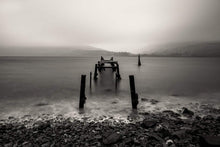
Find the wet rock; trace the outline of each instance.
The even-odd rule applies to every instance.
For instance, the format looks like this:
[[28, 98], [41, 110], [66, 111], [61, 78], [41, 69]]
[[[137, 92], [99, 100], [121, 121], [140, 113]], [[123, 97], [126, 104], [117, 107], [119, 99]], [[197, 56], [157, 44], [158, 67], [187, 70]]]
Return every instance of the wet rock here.
[[22, 143], [22, 147], [32, 147], [32, 144], [30, 142], [26, 142], [26, 141]]
[[16, 119], [12, 116], [9, 116], [8, 119]]
[[118, 102], [117, 101], [113, 101], [112, 104], [117, 104]]
[[186, 130], [177, 130], [179, 131], [174, 131], [176, 132], [172, 133], [173, 138], [176, 138], [180, 140], [181, 139], [185, 138], [186, 136]]
[[206, 115], [208, 116], [205, 116], [201, 119], [206, 120], [214, 120], [214, 117], [210, 115]]
[[102, 137], [101, 135], [96, 135], [95, 138], [99, 140], [103, 138]]
[[168, 114], [170, 116], [175, 117], [179, 117], [181, 115], [177, 113], [170, 110], [164, 110], [163, 112], [164, 114]]
[[119, 141], [120, 139], [121, 141], [122, 135], [122, 134], [118, 132], [113, 132], [115, 133], [112, 133], [105, 138], [103, 139], [103, 143], [107, 145], [113, 144]]
[[157, 123], [157, 121], [155, 120], [144, 119], [142, 123], [142, 127], [147, 129], [150, 128], [154, 127]]
[[100, 131], [101, 129], [98, 127], [95, 128], [96, 131]]
[[178, 94], [173, 93], [175, 94], [171, 94], [171, 96], [177, 97], [181, 96]]
[[155, 139], [161, 143], [164, 143], [164, 141], [161, 137], [154, 133], [153, 133], [149, 135], [149, 140], [154, 139]]
[[150, 101], [151, 103], [152, 104], [156, 104], [160, 101], [154, 99], [150, 99], [149, 103]]
[[201, 147], [219, 147], [220, 145], [220, 136], [200, 136], [200, 138], [199, 143]]
[[166, 141], [166, 145], [169, 147], [173, 146], [172, 147], [174, 146], [174, 142], [170, 139]]
[[183, 107], [182, 110], [182, 114], [185, 115], [190, 116], [190, 117], [194, 115], [194, 112], [190, 110], [187, 108]]
[[43, 144], [42, 143], [41, 147], [50, 147], [50, 142], [47, 142]]
[[160, 101], [153, 99], [141, 98], [141, 101], [150, 102], [152, 104], [156, 104]]
[[133, 141], [135, 145], [140, 145], [140, 142], [135, 138], [134, 137]]
[[141, 101], [148, 101], [148, 99], [146, 98], [141, 98]]
[[13, 145], [13, 143], [11, 142], [6, 144], [5, 143], [4, 147], [12, 147]]
[[37, 106], [44, 106], [49, 105], [49, 103], [41, 102], [34, 105]]
[[157, 129], [157, 132], [160, 133], [163, 138], [164, 138], [171, 135], [169, 130], [165, 127], [162, 126], [161, 128]]

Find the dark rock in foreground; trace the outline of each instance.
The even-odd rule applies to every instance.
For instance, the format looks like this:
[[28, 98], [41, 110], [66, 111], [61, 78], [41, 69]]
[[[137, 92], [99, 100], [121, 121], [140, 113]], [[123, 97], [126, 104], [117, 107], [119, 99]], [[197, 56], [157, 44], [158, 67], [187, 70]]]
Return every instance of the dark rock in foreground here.
[[[63, 116], [58, 116], [57, 118], [34, 122], [30, 128], [26, 126], [27, 122], [19, 123], [21, 122], [0, 123], [0, 146], [10, 147], [13, 146], [24, 146], [28, 147], [35, 146], [43, 146], [41, 147], [54, 146], [115, 146], [124, 147], [135, 146], [152, 147], [156, 146], [173, 147], [199, 146], [199, 144], [214, 144], [215, 146], [219, 144], [218, 140], [220, 135], [220, 122], [218, 118], [212, 116], [198, 117], [191, 117], [188, 119], [180, 119], [179, 115], [171, 111], [164, 111], [164, 112], [155, 114], [147, 113], [144, 115], [145, 119], [143, 121], [126, 123], [122, 121], [115, 121], [111, 118], [100, 122], [94, 121], [82, 121], [71, 119], [61, 117]], [[204, 134], [212, 138], [205, 137], [201, 138]]]
[[194, 115], [194, 112], [193, 112], [187, 108], [183, 107], [182, 110], [183, 108], [182, 113], [184, 115], [190, 116], [190, 117]]

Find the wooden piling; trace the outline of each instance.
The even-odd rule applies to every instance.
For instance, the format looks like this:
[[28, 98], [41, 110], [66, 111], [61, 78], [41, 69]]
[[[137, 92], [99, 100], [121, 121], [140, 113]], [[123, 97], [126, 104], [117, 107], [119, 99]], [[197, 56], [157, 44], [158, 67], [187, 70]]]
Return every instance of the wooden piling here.
[[119, 68], [119, 64], [117, 62], [116, 66], [117, 72], [116, 70], [117, 74], [117, 77], [120, 81], [121, 78]]
[[92, 87], [92, 82], [91, 84], [92, 80], [92, 72], [90, 72], [90, 90]]
[[118, 84], [117, 72], [115, 75], [115, 90], [117, 90]]
[[139, 53], [138, 58], [138, 66], [141, 66], [140, 55]]
[[95, 81], [97, 78], [97, 74], [98, 76], [97, 71], [97, 64], [95, 64], [95, 68], [94, 77]]
[[138, 94], [136, 93], [135, 86], [134, 76], [133, 75], [129, 75], [130, 87], [131, 96], [132, 106], [133, 109], [137, 109], [138, 101]]
[[80, 95], [79, 108], [82, 109], [84, 108], [84, 106], [86, 99], [85, 93], [86, 79], [86, 75], [81, 75], [81, 80]]

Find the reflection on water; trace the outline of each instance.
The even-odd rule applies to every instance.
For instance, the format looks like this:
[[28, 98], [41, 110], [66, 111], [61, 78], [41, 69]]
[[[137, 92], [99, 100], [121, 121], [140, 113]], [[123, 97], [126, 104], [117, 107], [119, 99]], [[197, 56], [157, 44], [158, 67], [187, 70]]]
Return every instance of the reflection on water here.
[[[147, 102], [140, 102], [138, 106], [139, 111], [160, 111], [166, 109], [171, 109], [193, 102], [212, 103], [219, 104], [220, 88], [220, 58], [146, 58], [142, 57], [142, 66], [137, 67], [137, 57], [114, 57], [120, 64], [121, 81], [116, 82], [115, 73], [108, 69], [99, 74], [96, 81], [92, 80], [92, 89], [89, 88], [89, 73], [94, 71], [94, 66], [100, 58], [88, 57], [0, 57], [0, 109], [1, 117], [11, 115], [18, 116], [22, 114], [31, 114], [52, 113], [72, 115], [78, 112], [80, 80], [81, 74], [86, 74], [86, 93], [87, 99], [83, 114], [104, 115], [108, 114], [116, 116], [118, 115], [127, 117], [131, 113], [131, 109], [129, 81], [128, 75], [134, 75], [136, 90], [140, 98], [156, 99], [160, 101], [157, 105], [152, 105]], [[39, 104], [48, 104], [46, 105], [37, 105]]]
[[94, 93], [96, 94], [100, 94], [107, 93], [112, 94], [116, 93], [117, 95], [117, 88], [118, 88], [120, 83], [119, 80], [118, 81], [115, 75], [115, 71], [114, 73], [111, 69], [105, 69], [105, 71], [99, 72], [98, 75], [98, 79], [96, 80], [94, 80], [94, 90], [95, 88]]

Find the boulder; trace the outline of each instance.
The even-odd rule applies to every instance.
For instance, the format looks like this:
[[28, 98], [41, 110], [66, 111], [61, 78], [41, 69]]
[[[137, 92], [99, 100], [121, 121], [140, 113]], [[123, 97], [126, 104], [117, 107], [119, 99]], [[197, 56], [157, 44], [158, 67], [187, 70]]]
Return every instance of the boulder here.
[[200, 136], [199, 143], [201, 147], [219, 147], [220, 145], [220, 136]]
[[121, 141], [122, 135], [122, 134], [118, 132], [114, 132], [112, 133], [105, 138], [103, 139], [103, 143], [107, 145], [113, 144], [119, 141], [120, 139]]
[[182, 110], [182, 114], [185, 115], [190, 116], [190, 117], [194, 115], [194, 112], [190, 110], [187, 108], [183, 107]]
[[155, 120], [144, 119], [142, 123], [142, 127], [147, 129], [150, 128], [154, 127], [157, 123], [157, 121]]

